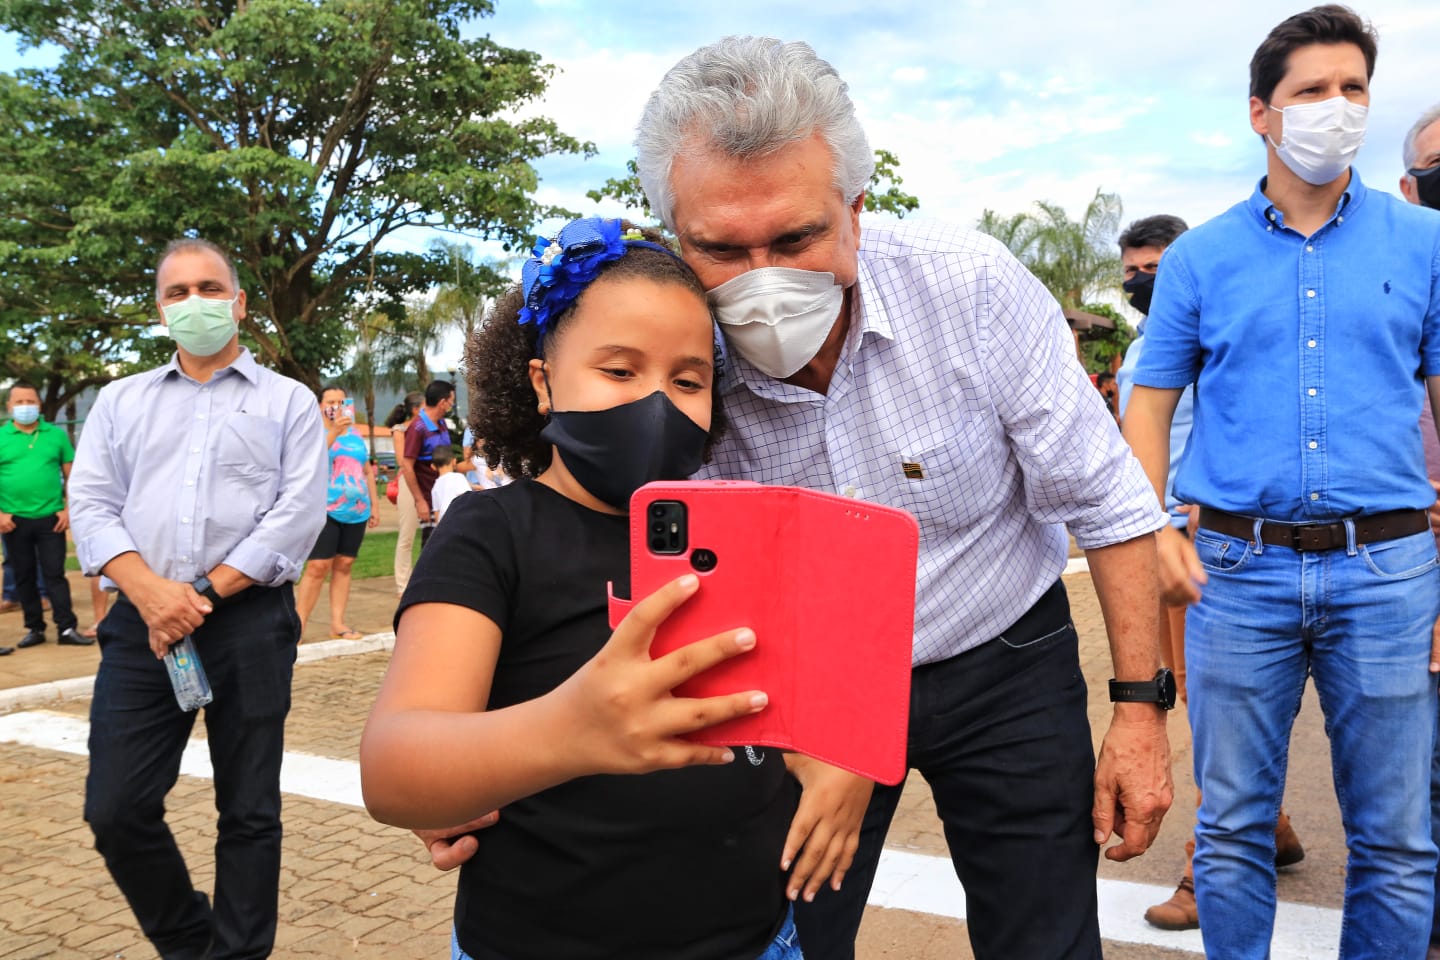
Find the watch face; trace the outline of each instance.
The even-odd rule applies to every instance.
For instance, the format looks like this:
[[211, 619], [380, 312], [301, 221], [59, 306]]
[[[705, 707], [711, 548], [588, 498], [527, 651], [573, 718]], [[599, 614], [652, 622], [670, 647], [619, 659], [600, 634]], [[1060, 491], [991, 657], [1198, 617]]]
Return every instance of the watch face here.
[[1175, 703], [1177, 694], [1177, 686], [1173, 672], [1168, 668], [1161, 668], [1156, 677], [1157, 691], [1159, 695], [1159, 704], [1166, 710], [1172, 709]]

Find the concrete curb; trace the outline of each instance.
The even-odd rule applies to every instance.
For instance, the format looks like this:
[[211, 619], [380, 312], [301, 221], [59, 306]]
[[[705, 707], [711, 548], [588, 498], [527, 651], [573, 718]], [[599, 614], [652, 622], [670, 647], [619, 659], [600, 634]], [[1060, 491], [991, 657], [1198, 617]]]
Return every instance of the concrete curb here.
[[[89, 676], [39, 683], [0, 691], [0, 713], [43, 706], [55, 703], [86, 699], [92, 695], [95, 677]], [[394, 632], [387, 631], [365, 636], [358, 640], [333, 640], [299, 645], [297, 652], [296, 665], [322, 661], [336, 657], [392, 650], [395, 639]]]

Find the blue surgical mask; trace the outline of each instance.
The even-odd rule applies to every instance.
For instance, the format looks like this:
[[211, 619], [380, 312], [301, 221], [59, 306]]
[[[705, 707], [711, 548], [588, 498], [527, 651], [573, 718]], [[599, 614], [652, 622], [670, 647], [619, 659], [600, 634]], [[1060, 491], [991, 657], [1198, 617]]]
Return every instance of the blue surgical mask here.
[[229, 300], [205, 299], [197, 294], [177, 303], [162, 306], [162, 310], [169, 334], [179, 347], [196, 357], [209, 357], [221, 351], [236, 334], [238, 326], [233, 314], [232, 306], [238, 300], [238, 296]]
[[40, 406], [33, 404], [16, 404], [12, 410], [12, 415], [15, 422], [24, 425], [28, 425], [36, 423], [39, 419], [40, 415]]

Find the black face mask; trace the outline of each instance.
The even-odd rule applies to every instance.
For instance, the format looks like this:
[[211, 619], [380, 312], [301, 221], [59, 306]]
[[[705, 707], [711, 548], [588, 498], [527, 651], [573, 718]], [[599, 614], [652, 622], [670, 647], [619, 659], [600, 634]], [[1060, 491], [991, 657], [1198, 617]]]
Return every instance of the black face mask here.
[[701, 466], [708, 433], [678, 409], [662, 390], [647, 397], [601, 411], [553, 411], [539, 436], [554, 445], [575, 480], [597, 499], [621, 510], [628, 510], [631, 495], [649, 481], [686, 479]]
[[1440, 165], [1427, 169], [1411, 169], [1406, 172], [1415, 179], [1418, 197], [1422, 205], [1434, 209], [1440, 210]]
[[1131, 306], [1143, 314], [1148, 315], [1150, 308], [1156, 274], [1138, 271], [1135, 275], [1122, 283], [1122, 289], [1129, 295], [1128, 300]]

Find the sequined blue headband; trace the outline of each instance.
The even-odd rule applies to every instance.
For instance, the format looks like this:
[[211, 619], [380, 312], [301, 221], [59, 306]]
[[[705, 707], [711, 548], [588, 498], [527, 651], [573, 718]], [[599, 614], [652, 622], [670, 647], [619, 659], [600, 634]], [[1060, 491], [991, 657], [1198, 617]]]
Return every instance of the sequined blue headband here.
[[673, 257], [675, 253], [662, 245], [641, 239], [633, 239], [624, 234], [621, 220], [590, 217], [575, 220], [564, 226], [553, 240], [539, 236], [522, 270], [522, 285], [525, 301], [519, 312], [519, 323], [537, 325], [537, 350], [555, 318], [571, 305], [596, 277], [604, 264], [623, 257], [631, 247], [645, 247], [661, 251]]

